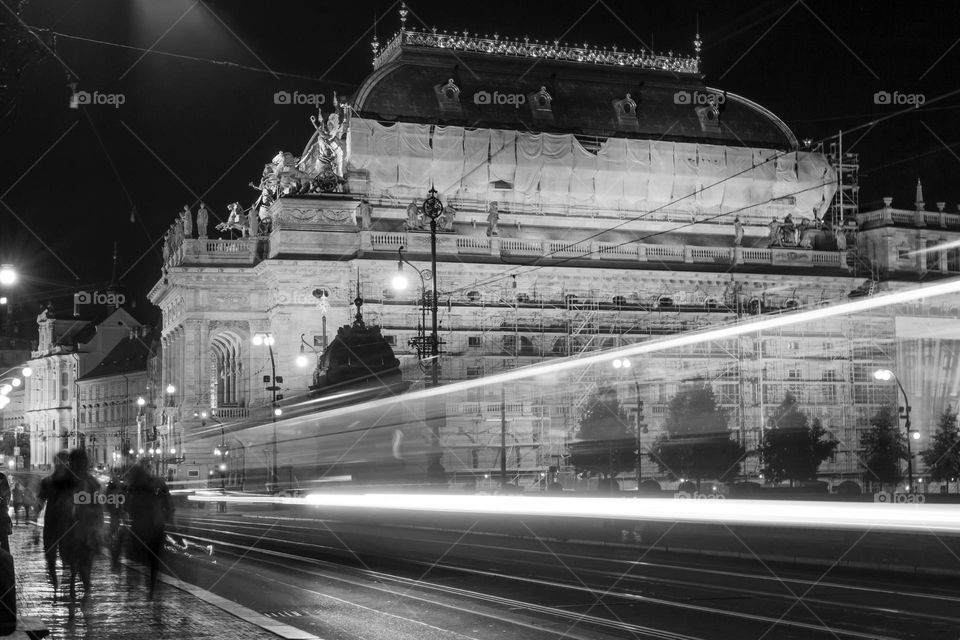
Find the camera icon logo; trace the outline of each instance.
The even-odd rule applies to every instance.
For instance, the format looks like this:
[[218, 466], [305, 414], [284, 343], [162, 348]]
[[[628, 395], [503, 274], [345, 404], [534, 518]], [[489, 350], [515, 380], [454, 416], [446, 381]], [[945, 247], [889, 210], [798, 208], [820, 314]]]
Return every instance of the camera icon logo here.
[[291, 104], [292, 100], [292, 96], [289, 92], [285, 91], [278, 91], [274, 93], [273, 99], [275, 104], [280, 105], [287, 105]]
[[74, 93], [76, 104], [81, 105], [87, 105], [91, 104], [92, 98], [90, 93], [82, 90]]
[[889, 92], [885, 91], [878, 91], [873, 96], [875, 104], [880, 105], [887, 105], [891, 104], [892, 100], [892, 96]]
[[492, 100], [492, 96], [489, 92], [485, 91], [480, 91], [473, 94], [474, 104], [480, 105], [484, 105], [491, 104]]
[[90, 304], [92, 301], [92, 293], [84, 291], [81, 291], [74, 295], [76, 304]]
[[692, 97], [689, 91], [678, 91], [674, 93], [674, 103], [680, 105], [688, 105], [692, 103]]
[[93, 496], [88, 492], [84, 491], [79, 491], [74, 494], [74, 500], [75, 504], [80, 505], [88, 505], [92, 503]]

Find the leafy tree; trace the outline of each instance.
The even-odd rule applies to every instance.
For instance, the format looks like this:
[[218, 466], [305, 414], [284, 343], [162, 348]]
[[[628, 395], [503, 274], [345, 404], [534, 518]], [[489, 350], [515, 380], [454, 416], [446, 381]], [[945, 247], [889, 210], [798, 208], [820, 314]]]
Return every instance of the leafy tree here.
[[664, 432], [654, 443], [649, 458], [673, 479], [686, 478], [696, 479], [698, 490], [701, 479], [716, 479], [725, 481], [738, 473], [740, 468], [739, 462], [744, 453], [744, 447], [730, 439], [727, 414], [717, 406], [713, 390], [706, 386], [698, 386], [680, 392], [670, 401]]
[[611, 389], [600, 389], [590, 399], [580, 421], [580, 426], [576, 436], [578, 440], [569, 445], [571, 461], [578, 472], [586, 472], [599, 475], [606, 480], [623, 471], [634, 469], [636, 461], [636, 440], [626, 413], [620, 404], [615, 391]]
[[957, 425], [957, 414], [948, 406], [941, 415], [937, 430], [934, 436], [931, 448], [922, 452], [921, 457], [931, 478], [936, 481], [949, 483], [952, 479], [960, 476], [960, 430]]
[[861, 463], [865, 471], [865, 477], [869, 480], [885, 484], [897, 484], [904, 478], [900, 462], [908, 459], [906, 440], [899, 427], [896, 409], [885, 405], [870, 420], [870, 429], [862, 434], [861, 439], [862, 458]]
[[811, 426], [807, 415], [800, 410], [795, 396], [788, 392], [770, 420], [770, 428], [766, 431], [758, 450], [763, 461], [764, 475], [774, 481], [789, 480], [792, 486], [794, 482], [814, 479], [821, 463], [833, 453], [840, 442], [825, 438], [827, 434], [819, 419], [815, 418]]

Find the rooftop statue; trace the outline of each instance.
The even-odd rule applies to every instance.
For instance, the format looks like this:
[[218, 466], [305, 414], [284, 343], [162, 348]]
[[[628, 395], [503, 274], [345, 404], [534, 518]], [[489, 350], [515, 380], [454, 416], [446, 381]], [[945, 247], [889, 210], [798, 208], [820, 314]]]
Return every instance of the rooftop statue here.
[[229, 215], [227, 221], [216, 225], [216, 229], [222, 232], [239, 230], [242, 236], [246, 235], [248, 230], [247, 225], [242, 216], [242, 211], [238, 202], [235, 202], [228, 205]]
[[345, 130], [339, 111], [347, 107], [334, 96], [334, 109], [324, 121], [322, 110], [318, 110], [317, 116], [311, 116], [310, 120], [315, 130], [307, 144], [296, 167], [310, 178], [309, 192], [327, 192], [340, 191], [344, 182], [343, 175], [344, 147], [342, 140]]

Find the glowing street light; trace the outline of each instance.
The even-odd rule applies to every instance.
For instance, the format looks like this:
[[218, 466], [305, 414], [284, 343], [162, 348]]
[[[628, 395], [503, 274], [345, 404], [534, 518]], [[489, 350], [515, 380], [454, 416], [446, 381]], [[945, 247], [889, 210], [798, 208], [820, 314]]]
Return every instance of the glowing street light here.
[[[905, 420], [904, 426], [907, 432], [908, 474], [908, 480], [907, 491], [911, 493], [915, 493], [913, 478], [913, 473], [911, 443], [911, 439], [917, 440], [921, 437], [919, 431], [911, 431], [910, 415], [911, 409], [905, 390], [896, 374], [891, 369], [878, 369], [873, 373], [874, 378], [879, 381], [887, 381], [894, 380], [903, 396], [904, 402], [904, 411], [903, 416]], [[897, 421], [899, 426], [900, 413], [898, 410]]]
[[0, 285], [8, 286], [14, 284], [18, 278], [17, 273], [13, 265], [8, 264], [0, 265]]

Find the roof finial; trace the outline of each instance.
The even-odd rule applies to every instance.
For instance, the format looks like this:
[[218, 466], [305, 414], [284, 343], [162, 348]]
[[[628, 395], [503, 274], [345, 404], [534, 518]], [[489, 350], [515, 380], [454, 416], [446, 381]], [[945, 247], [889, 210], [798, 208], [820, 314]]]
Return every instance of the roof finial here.
[[700, 58], [702, 43], [699, 32], [699, 12], [696, 15], [696, 33], [695, 38], [693, 42], [695, 51], [695, 56], [698, 61]]
[[379, 52], [379, 43], [377, 33], [377, 15], [376, 12], [374, 16], [373, 31], [373, 37], [371, 42], [371, 46], [373, 54], [374, 60], [375, 60]]
[[401, 20], [401, 31], [404, 30], [408, 12], [409, 11], [407, 7], [405, 2], [402, 2], [399, 12]]
[[918, 177], [916, 188], [916, 198], [915, 205], [917, 211], [923, 211], [925, 203], [923, 198], [922, 185], [920, 180]]

